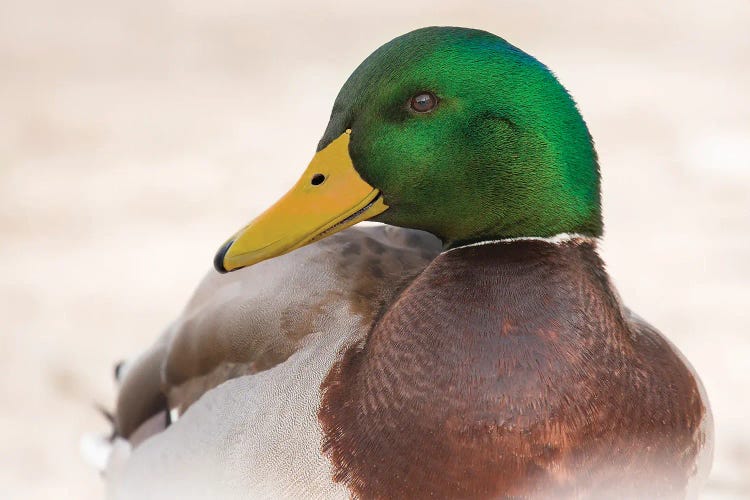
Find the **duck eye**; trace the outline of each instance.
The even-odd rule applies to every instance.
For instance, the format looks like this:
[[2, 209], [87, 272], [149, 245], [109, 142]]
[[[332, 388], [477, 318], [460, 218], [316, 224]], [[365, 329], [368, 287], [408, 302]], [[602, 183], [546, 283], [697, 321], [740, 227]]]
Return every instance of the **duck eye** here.
[[433, 94], [429, 92], [422, 92], [412, 97], [410, 101], [410, 106], [413, 111], [420, 113], [426, 113], [432, 111], [435, 107], [437, 103], [437, 97]]

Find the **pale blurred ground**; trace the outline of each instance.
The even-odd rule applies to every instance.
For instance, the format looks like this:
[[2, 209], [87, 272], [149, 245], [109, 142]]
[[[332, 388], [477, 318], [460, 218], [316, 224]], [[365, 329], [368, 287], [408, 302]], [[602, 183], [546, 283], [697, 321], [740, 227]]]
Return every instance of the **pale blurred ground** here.
[[750, 311], [750, 1], [685, 2], [573, 2], [442, 2], [381, 0], [370, 3], [320, 1], [278, 6], [276, 2], [131, 0], [116, 3], [87, 0], [1, 0], [0, 15], [0, 498], [88, 499], [101, 496], [100, 478], [79, 459], [78, 442], [83, 432], [107, 429], [92, 403], [113, 403], [112, 363], [148, 346], [163, 326], [177, 314], [225, 238], [287, 188], [305, 166], [325, 126], [334, 95], [355, 66], [379, 44], [416, 27], [435, 24], [479, 27], [500, 34], [550, 65], [576, 97], [598, 145], [603, 173], [607, 235], [603, 253], [626, 302], [664, 331], [692, 361], [708, 389], [716, 420], [716, 460], [706, 498], [750, 498], [750, 339], [747, 334]]

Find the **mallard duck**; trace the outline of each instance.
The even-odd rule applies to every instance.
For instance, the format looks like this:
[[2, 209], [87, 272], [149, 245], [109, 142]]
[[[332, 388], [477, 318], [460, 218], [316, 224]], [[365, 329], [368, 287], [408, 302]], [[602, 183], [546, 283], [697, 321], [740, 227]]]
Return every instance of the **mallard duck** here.
[[[380, 47], [357, 68], [338, 93], [328, 125], [310, 165], [287, 195], [220, 246], [214, 265], [184, 311], [152, 348], [119, 371], [120, 389], [114, 420], [116, 433], [106, 473], [111, 498], [570, 498], [679, 498], [694, 494], [710, 467], [712, 444], [711, 412], [700, 381], [677, 349], [651, 326], [623, 305], [596, 250], [602, 231], [599, 167], [589, 131], [569, 93], [542, 63], [494, 34], [472, 29], [433, 27], [412, 31]], [[365, 219], [386, 225], [349, 228]]]

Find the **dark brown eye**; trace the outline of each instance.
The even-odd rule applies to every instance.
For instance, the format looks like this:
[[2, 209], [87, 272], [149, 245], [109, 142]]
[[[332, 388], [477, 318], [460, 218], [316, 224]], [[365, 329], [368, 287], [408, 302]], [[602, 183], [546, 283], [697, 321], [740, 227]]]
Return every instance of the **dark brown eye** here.
[[433, 94], [429, 92], [424, 92], [416, 95], [411, 98], [410, 105], [411, 109], [419, 113], [426, 113], [432, 111], [435, 107], [437, 103], [437, 97]]

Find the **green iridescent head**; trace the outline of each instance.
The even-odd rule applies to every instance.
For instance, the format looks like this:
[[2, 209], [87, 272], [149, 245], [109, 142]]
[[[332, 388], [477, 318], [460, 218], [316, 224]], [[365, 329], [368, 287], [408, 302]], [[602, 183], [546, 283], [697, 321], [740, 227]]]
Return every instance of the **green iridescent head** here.
[[[431, 27], [410, 32], [387, 43], [367, 58], [348, 79], [337, 97], [327, 129], [318, 149], [322, 149], [347, 129], [352, 129], [349, 150], [356, 169], [365, 181], [380, 190], [389, 209], [374, 219], [391, 224], [426, 230], [441, 238], [448, 246], [468, 242], [511, 237], [534, 236], [545, 237], [565, 232], [599, 236], [602, 231], [598, 165], [590, 134], [572, 98], [545, 65], [492, 33], [470, 29], [449, 27]], [[437, 97], [437, 105], [430, 111], [421, 113], [411, 108], [412, 97], [427, 93]]]
[[566, 232], [597, 236], [602, 232], [598, 165], [589, 132], [570, 95], [542, 63], [493, 34], [472, 29], [431, 27], [414, 31], [393, 40], [370, 55], [347, 80], [336, 100], [327, 130], [309, 167], [289, 193], [227, 241], [216, 255], [215, 267], [222, 272], [244, 267], [294, 250], [367, 219], [428, 231], [441, 238], [447, 247], [479, 241], [518, 237], [547, 237]]

